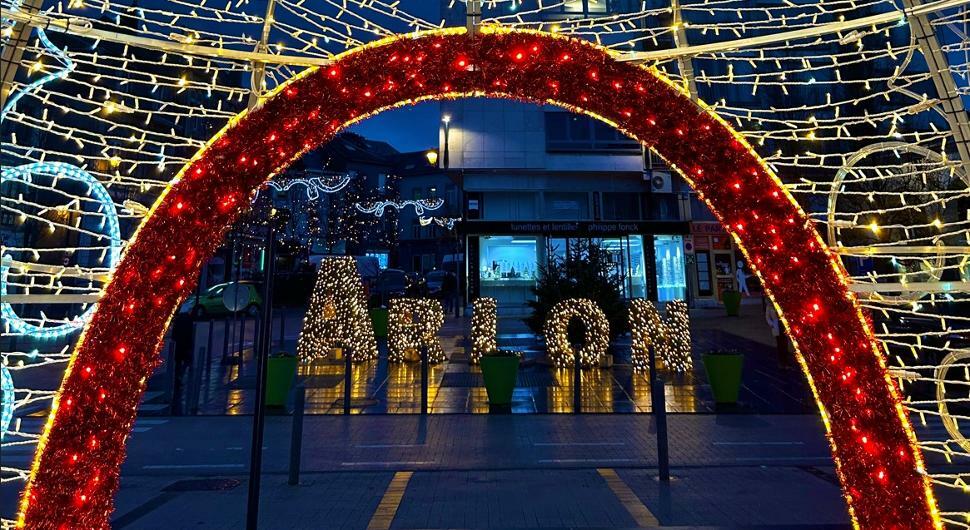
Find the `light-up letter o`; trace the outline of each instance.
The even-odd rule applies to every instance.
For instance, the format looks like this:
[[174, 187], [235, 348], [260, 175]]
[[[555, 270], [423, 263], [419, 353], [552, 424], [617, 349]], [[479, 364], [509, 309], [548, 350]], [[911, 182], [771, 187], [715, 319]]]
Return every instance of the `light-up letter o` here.
[[[606, 353], [609, 345], [610, 331], [609, 323], [601, 309], [590, 299], [568, 299], [559, 302], [550, 310], [544, 325], [544, 333], [548, 354], [557, 366], [572, 366], [578, 360], [582, 367], [596, 366]], [[583, 323], [585, 337], [582, 345], [576, 351], [569, 342], [568, 327], [573, 318], [579, 319]]]

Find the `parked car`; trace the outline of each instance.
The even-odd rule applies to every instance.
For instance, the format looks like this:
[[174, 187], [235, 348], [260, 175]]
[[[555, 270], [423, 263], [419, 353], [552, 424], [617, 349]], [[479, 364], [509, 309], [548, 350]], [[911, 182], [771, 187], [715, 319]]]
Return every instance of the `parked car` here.
[[453, 273], [442, 270], [435, 270], [428, 273], [425, 278], [428, 293], [433, 296], [445, 291], [452, 291], [455, 283], [455, 276]]
[[[224, 303], [224, 292], [227, 287], [237, 285], [236, 281], [214, 285], [198, 296], [191, 295], [181, 307], [180, 312], [189, 313], [198, 318], [209, 316], [230, 314]], [[248, 292], [248, 301], [243, 307], [242, 312], [254, 316], [258, 314], [263, 301], [258, 292], [257, 284], [243, 281], [238, 283], [238, 288]]]
[[384, 305], [391, 298], [404, 296], [408, 284], [405, 271], [397, 269], [386, 269], [381, 272], [376, 281], [373, 290], [371, 294], [381, 298]]

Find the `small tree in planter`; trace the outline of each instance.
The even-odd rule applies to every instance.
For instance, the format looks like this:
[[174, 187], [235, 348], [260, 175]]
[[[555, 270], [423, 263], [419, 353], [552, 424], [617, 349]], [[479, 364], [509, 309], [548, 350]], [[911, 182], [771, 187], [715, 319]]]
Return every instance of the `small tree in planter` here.
[[[556, 304], [563, 300], [573, 298], [582, 298], [593, 300], [606, 316], [613, 339], [629, 329], [626, 309], [621, 292], [622, 282], [615, 263], [610, 260], [610, 254], [590, 239], [577, 239], [571, 243], [564, 258], [555, 257], [550, 260], [547, 266], [539, 268], [539, 278], [533, 292], [536, 298], [528, 303], [534, 313], [524, 321], [531, 330], [541, 337], [548, 314]], [[585, 331], [579, 321], [574, 319], [569, 328], [569, 341], [576, 344], [582, 341]]]
[[728, 404], [737, 402], [742, 378], [744, 356], [736, 350], [724, 350], [716, 349], [702, 355], [703, 364], [717, 404]]

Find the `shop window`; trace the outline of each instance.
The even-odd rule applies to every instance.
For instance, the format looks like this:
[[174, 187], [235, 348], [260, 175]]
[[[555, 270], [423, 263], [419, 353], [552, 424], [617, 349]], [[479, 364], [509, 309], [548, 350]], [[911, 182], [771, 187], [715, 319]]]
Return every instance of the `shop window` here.
[[534, 298], [532, 291], [538, 272], [538, 241], [536, 237], [514, 236], [482, 236], [479, 241], [479, 272], [481, 296], [495, 298], [501, 308], [524, 307], [528, 301]]
[[684, 300], [686, 296], [685, 261], [683, 250], [683, 236], [677, 235], [653, 235], [658, 298], [659, 303], [675, 300]]
[[574, 220], [589, 219], [589, 198], [587, 193], [565, 192], [545, 192], [544, 197], [543, 218], [553, 220]]
[[640, 210], [636, 193], [603, 192], [602, 197], [602, 218], [605, 220], [629, 220], [640, 219]]

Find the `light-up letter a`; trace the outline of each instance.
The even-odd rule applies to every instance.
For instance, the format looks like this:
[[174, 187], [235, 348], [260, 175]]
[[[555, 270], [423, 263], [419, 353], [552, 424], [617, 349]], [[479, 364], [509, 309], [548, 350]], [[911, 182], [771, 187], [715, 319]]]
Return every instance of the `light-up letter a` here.
[[349, 348], [352, 360], [359, 361], [375, 358], [379, 355], [373, 329], [367, 313], [365, 296], [354, 258], [350, 257], [326, 257], [321, 264], [297, 347], [299, 357], [305, 361], [327, 355], [333, 347]]

